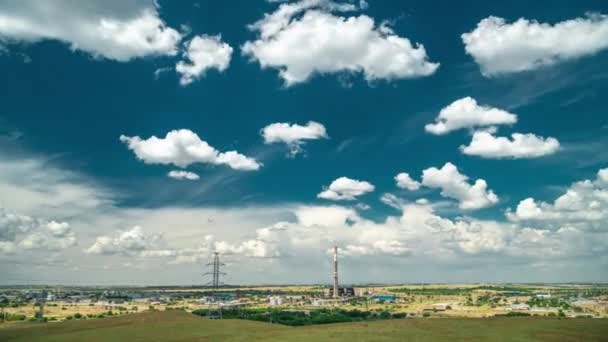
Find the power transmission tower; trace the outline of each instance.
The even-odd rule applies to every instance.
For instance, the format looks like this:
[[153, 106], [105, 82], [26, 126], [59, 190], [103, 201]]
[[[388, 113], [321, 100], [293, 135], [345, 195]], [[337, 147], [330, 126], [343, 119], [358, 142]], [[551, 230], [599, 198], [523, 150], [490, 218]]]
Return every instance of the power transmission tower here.
[[220, 271], [221, 266], [225, 266], [225, 264], [221, 263], [218, 252], [214, 252], [214, 257], [213, 262], [206, 264], [212, 267], [212, 272], [207, 272], [203, 274], [204, 276], [211, 275], [212, 277], [212, 281], [206, 284], [211, 285], [215, 292], [218, 292], [220, 286], [224, 284], [220, 282], [220, 276], [226, 275], [226, 273]]
[[219, 287], [224, 284], [220, 280], [220, 276], [227, 275], [220, 270], [221, 266], [225, 266], [225, 264], [221, 263], [218, 252], [214, 252], [213, 262], [207, 264], [206, 266], [211, 267], [213, 271], [204, 273], [203, 276], [211, 276], [212, 280], [206, 284], [211, 286], [213, 289], [212, 295], [214, 301], [209, 303], [208, 312], [207, 316], [211, 319], [222, 319], [222, 309], [219, 296]]

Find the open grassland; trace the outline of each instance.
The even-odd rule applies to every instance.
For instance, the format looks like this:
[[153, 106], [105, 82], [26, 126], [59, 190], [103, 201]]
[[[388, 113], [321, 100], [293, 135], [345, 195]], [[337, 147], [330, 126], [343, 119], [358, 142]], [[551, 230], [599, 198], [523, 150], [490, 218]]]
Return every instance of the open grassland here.
[[89, 342], [102, 341], [331, 341], [436, 341], [440, 340], [463, 341], [608, 341], [608, 320], [602, 319], [513, 318], [461, 319], [456, 318], [426, 319], [404, 319], [356, 323], [334, 324], [299, 327], [290, 327], [273, 324], [241, 320], [210, 320], [177, 310], [158, 312], [150, 312], [99, 319], [50, 323], [7, 323], [0, 325], [0, 341], [85, 341]]

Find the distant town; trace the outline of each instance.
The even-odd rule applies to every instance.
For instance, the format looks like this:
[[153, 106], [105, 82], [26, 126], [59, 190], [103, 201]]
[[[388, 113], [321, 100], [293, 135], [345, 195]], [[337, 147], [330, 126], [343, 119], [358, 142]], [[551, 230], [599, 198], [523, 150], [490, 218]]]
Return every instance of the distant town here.
[[333, 256], [332, 285], [286, 286], [238, 286], [221, 285], [222, 265], [218, 253], [214, 254], [209, 275], [211, 280], [208, 286], [126, 287], [39, 286], [0, 286], [0, 318], [1, 322], [20, 321], [60, 321], [76, 319], [93, 319], [149, 311], [182, 310], [213, 319], [238, 318], [295, 325], [389, 319], [395, 318], [464, 317], [478, 318], [498, 316], [547, 316], [581, 318], [608, 318], [608, 284], [428, 284], [340, 286], [338, 268], [338, 247], [335, 246]]

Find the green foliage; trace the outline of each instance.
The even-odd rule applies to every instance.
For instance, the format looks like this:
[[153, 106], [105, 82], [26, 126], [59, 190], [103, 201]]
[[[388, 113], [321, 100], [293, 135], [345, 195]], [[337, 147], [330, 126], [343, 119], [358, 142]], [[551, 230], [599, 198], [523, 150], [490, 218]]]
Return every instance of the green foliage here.
[[434, 295], [470, 295], [473, 291], [480, 290], [484, 290], [502, 292], [517, 292], [523, 295], [531, 293], [537, 289], [529, 287], [503, 286], [487, 286], [483, 286], [460, 288], [419, 288], [415, 289], [407, 288], [390, 289], [391, 292], [413, 295], [425, 295], [429, 296]]
[[[405, 313], [392, 314], [388, 311], [382, 310], [376, 312], [355, 310], [339, 310], [322, 309], [306, 311], [298, 311], [275, 309], [228, 309], [222, 311], [222, 318], [235, 318], [274, 323], [292, 326], [298, 326], [337, 323], [377, 320], [384, 320], [394, 318], [402, 318], [407, 317]], [[202, 316], [208, 316], [208, 310], [202, 309], [192, 310], [192, 314]]]
[[22, 321], [26, 320], [26, 316], [22, 314], [6, 314], [6, 321]]
[[532, 297], [527, 303], [528, 305], [536, 307], [552, 308], [557, 308], [559, 307], [567, 310], [571, 308], [570, 304], [563, 298], [556, 297], [548, 298], [542, 298]]
[[514, 311], [511, 311], [505, 314], [500, 314], [494, 315], [497, 317], [527, 317], [532, 315], [530, 313]]
[[82, 317], [83, 316], [79, 313], [75, 313], [77, 314], [74, 314], [74, 318], [77, 319], [81, 319]]
[[399, 293], [410, 295], [425, 295], [429, 296], [434, 295], [469, 295], [474, 288], [422, 288], [418, 289], [402, 288], [398, 288], [396, 289], [391, 289], [390, 292]]

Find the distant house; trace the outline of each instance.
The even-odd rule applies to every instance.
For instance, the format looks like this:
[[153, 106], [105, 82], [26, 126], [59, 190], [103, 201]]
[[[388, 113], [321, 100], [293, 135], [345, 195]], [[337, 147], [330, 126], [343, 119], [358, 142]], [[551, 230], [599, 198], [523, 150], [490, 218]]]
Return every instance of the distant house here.
[[396, 301], [396, 295], [390, 294], [377, 294], [372, 297], [374, 301], [378, 302], [393, 303]]
[[269, 297], [269, 305], [272, 306], [278, 306], [283, 304], [283, 298], [278, 296], [274, 296], [276, 297]]
[[354, 287], [354, 292], [355, 296], [362, 297], [367, 295], [371, 293], [371, 292], [368, 288], [364, 288], [359, 287], [355, 288]]
[[550, 294], [536, 294], [535, 297], [541, 299], [548, 299], [552, 298], [552, 295]]
[[522, 303], [518, 303], [520, 304], [512, 304], [511, 306], [511, 310], [516, 311], [528, 311], [530, 310], [530, 306], [528, 304]]
[[332, 305], [337, 303], [338, 302], [336, 300], [328, 299], [315, 298], [317, 299], [313, 299], [311, 304], [314, 306], [327, 306]]
[[570, 303], [573, 305], [578, 305], [576, 306], [585, 305], [597, 305], [599, 302], [597, 300], [587, 299], [580, 299]]
[[435, 303], [437, 304], [433, 304], [433, 309], [436, 311], [443, 311], [450, 310], [452, 309], [449, 303]]

